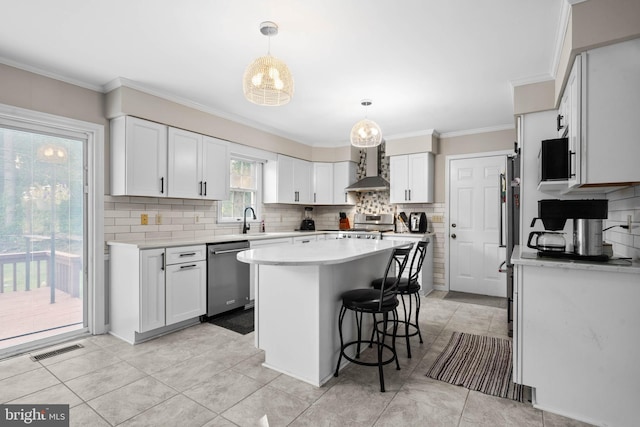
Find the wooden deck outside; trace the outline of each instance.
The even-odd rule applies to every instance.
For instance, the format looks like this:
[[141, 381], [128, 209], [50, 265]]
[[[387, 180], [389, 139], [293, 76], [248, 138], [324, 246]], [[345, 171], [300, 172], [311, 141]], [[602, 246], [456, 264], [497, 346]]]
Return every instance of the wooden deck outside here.
[[[73, 330], [83, 328], [83, 302], [81, 297], [74, 297], [63, 291], [56, 290], [55, 303], [50, 304], [50, 288], [46, 286], [27, 291], [5, 292], [0, 294], [0, 349], [7, 348], [19, 344]], [[76, 325], [59, 329], [48, 330], [76, 323]], [[29, 333], [47, 330], [33, 335]]]

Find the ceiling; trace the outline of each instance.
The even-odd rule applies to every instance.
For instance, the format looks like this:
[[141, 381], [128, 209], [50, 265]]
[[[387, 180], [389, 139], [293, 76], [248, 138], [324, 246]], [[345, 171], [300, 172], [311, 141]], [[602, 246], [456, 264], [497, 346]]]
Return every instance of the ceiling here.
[[[293, 0], [0, 0], [4, 18], [0, 29], [0, 62], [100, 91], [113, 87], [113, 80], [120, 78], [127, 84], [308, 145], [326, 147], [347, 145], [351, 126], [366, 115], [379, 124], [386, 139], [436, 132], [452, 135], [472, 130], [502, 129], [513, 126], [512, 84], [553, 79], [564, 0], [327, 0], [315, 1]], [[287, 63], [295, 78], [295, 93], [290, 103], [280, 107], [260, 107], [245, 100], [242, 93], [242, 75], [248, 63], [267, 52], [269, 40], [258, 31], [260, 22], [271, 19], [280, 27], [279, 34], [271, 39], [271, 54]], [[366, 111], [359, 102], [366, 97], [374, 102]]]

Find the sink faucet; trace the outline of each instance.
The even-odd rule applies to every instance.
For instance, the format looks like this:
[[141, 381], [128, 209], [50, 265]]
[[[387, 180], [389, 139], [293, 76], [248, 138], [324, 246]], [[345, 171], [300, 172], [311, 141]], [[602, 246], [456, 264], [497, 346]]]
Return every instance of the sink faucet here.
[[247, 230], [251, 229], [250, 228], [250, 224], [247, 224], [246, 219], [247, 212], [249, 209], [252, 213], [252, 216], [255, 221], [257, 218], [254, 209], [251, 207], [247, 207], [244, 209], [243, 218], [243, 228], [242, 232], [243, 234], [247, 234]]

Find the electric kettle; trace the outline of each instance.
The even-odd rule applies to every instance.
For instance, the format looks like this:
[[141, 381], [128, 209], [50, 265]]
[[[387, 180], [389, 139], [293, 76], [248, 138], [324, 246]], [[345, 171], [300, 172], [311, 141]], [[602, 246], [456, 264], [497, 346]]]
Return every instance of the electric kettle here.
[[[564, 233], [560, 232], [540, 231], [534, 231], [529, 234], [527, 245], [530, 248], [545, 252], [564, 252], [566, 248], [566, 242], [564, 237]], [[531, 243], [535, 235], [535, 243]]]

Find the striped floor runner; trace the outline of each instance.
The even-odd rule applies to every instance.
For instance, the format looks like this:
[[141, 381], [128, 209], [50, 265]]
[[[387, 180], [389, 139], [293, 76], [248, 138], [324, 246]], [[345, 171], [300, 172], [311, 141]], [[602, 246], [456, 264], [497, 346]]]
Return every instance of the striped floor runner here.
[[523, 402], [523, 386], [514, 384], [512, 380], [512, 344], [510, 339], [490, 337], [464, 333], [454, 332], [446, 347], [429, 370], [426, 376], [431, 378], [491, 395]]

